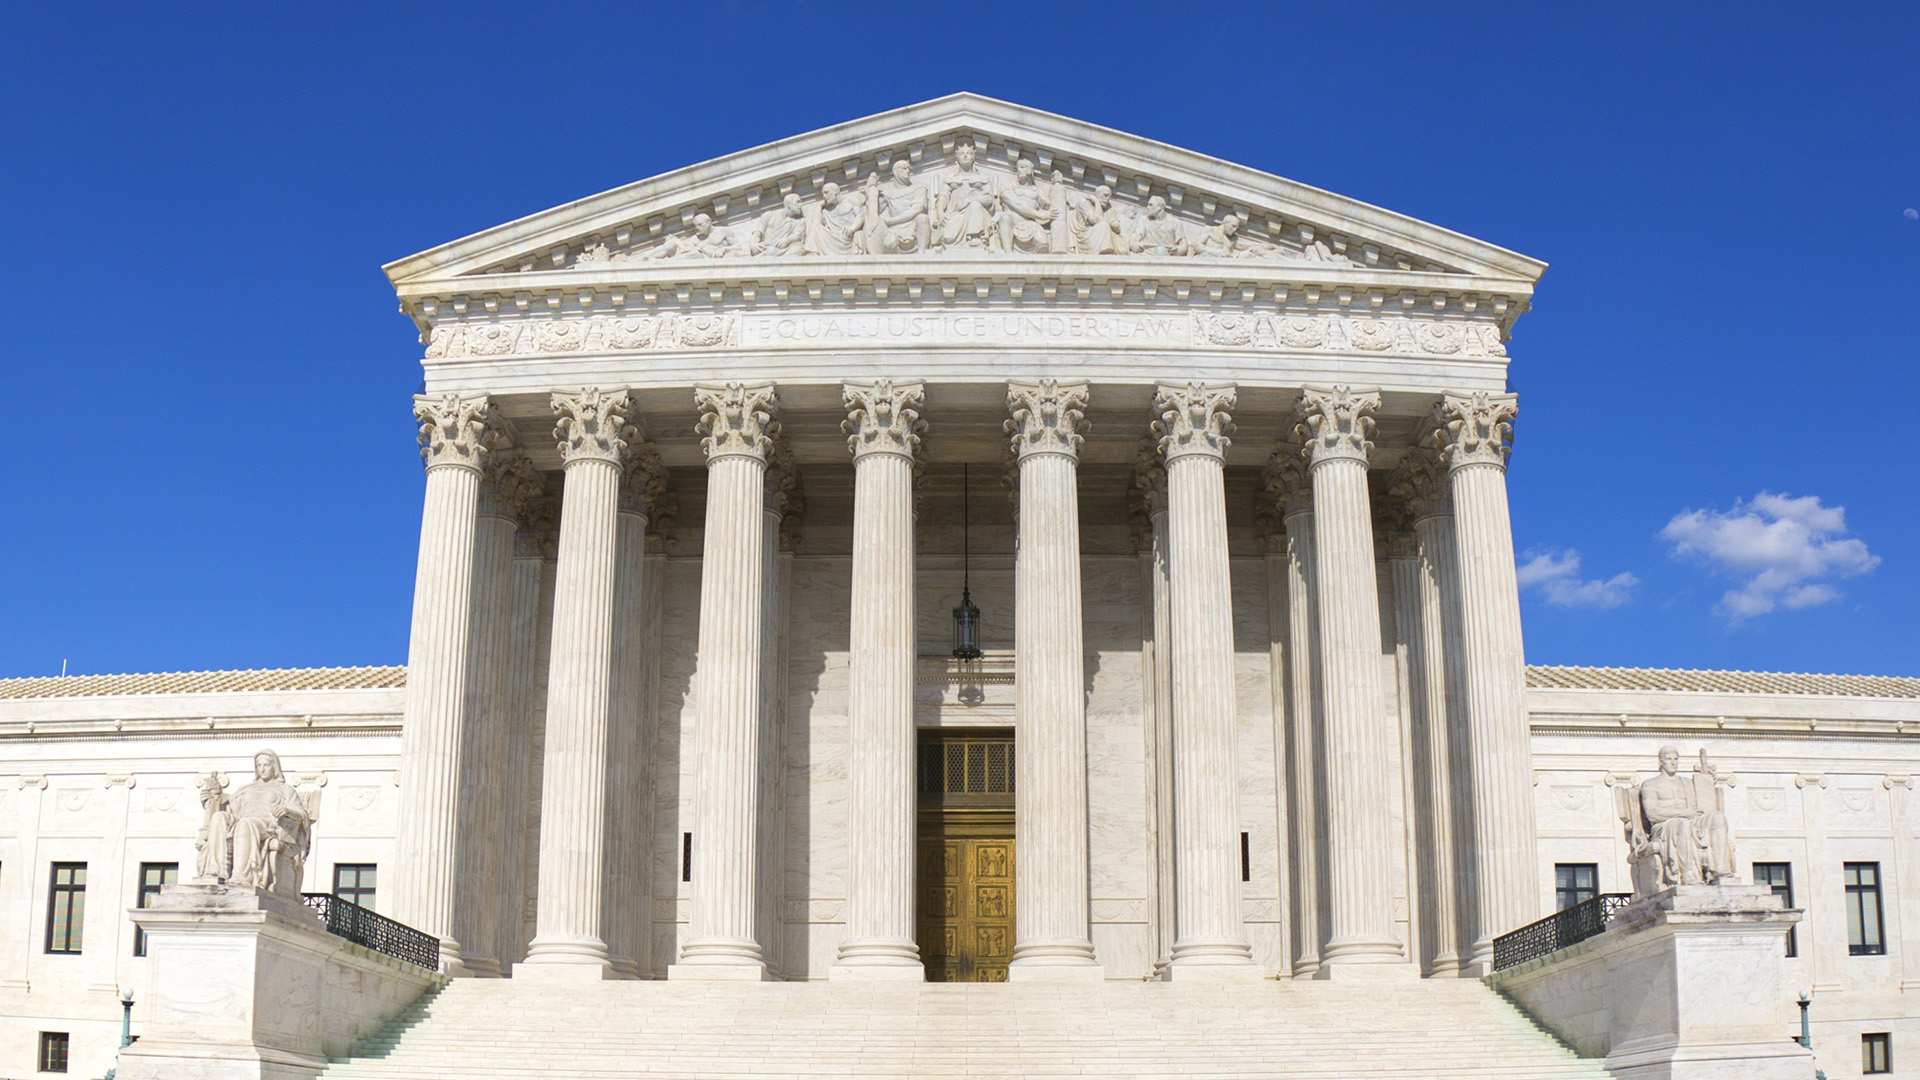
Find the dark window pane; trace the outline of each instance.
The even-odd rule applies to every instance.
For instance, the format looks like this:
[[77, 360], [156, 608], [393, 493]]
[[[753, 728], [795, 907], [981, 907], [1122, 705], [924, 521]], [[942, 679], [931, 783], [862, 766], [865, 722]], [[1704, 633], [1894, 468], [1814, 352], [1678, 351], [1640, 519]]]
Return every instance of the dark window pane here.
[[40, 1032], [39, 1072], [64, 1073], [68, 1072], [69, 1034], [62, 1032]]
[[[178, 863], [142, 863], [136, 906], [143, 909], [151, 906], [154, 899], [158, 897], [164, 885], [177, 883]], [[147, 956], [147, 941], [144, 929], [136, 926], [134, 938], [133, 956]]]
[[1845, 863], [1844, 871], [1849, 950], [1851, 955], [1884, 955], [1883, 925], [1877, 863]]

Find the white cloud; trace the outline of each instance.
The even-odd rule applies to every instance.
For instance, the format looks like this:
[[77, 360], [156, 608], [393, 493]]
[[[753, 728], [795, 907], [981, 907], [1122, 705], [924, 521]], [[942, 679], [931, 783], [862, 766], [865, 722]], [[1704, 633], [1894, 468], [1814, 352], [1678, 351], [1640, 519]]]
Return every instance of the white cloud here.
[[1741, 585], [1723, 595], [1716, 611], [1735, 624], [1781, 607], [1793, 610], [1836, 601], [1843, 594], [1826, 580], [1867, 574], [1881, 562], [1861, 540], [1845, 536], [1844, 506], [1825, 507], [1818, 496], [1792, 497], [1763, 492], [1749, 502], [1737, 502], [1731, 511], [1690, 510], [1673, 517], [1660, 534], [1674, 545], [1674, 554], [1702, 558], [1714, 573], [1741, 580]]
[[1607, 579], [1583, 580], [1580, 576], [1580, 555], [1575, 549], [1545, 549], [1527, 552], [1527, 560], [1517, 567], [1518, 583], [1522, 589], [1538, 589], [1549, 604], [1562, 607], [1605, 609], [1619, 606], [1628, 601], [1630, 590], [1640, 581], [1633, 573], [1623, 572]]

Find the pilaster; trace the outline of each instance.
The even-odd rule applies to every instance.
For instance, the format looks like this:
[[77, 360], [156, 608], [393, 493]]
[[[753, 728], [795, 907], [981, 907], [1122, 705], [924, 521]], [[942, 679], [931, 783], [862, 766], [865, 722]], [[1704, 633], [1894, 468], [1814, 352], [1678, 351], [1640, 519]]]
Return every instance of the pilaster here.
[[1240, 897], [1236, 786], [1229, 778], [1238, 777], [1233, 744], [1235, 717], [1234, 648], [1224, 489], [1224, 457], [1230, 443], [1235, 387], [1194, 383], [1158, 385], [1153, 405], [1153, 430], [1166, 466], [1172, 604], [1177, 930], [1167, 973], [1170, 979], [1252, 979], [1260, 977], [1244, 930]]
[[881, 381], [842, 388], [849, 419], [843, 424], [854, 461], [855, 490], [849, 671], [849, 763], [847, 932], [830, 973], [833, 978], [891, 978], [921, 981], [925, 973], [914, 938], [915, 883], [914, 694], [914, 465], [925, 423], [919, 417], [925, 394], [920, 383]]

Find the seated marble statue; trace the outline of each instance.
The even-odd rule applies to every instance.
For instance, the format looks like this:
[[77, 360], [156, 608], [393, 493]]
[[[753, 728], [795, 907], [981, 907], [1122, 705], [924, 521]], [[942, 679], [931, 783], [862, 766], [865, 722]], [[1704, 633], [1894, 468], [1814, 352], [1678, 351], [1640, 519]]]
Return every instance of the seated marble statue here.
[[1659, 751], [1660, 773], [1640, 784], [1636, 793], [1630, 859], [1635, 868], [1636, 893], [1649, 893], [1677, 885], [1717, 884], [1736, 875], [1732, 840], [1725, 816], [1715, 806], [1716, 773], [1702, 752], [1701, 765], [1690, 780], [1678, 777], [1679, 751], [1668, 745]]
[[206, 817], [201, 836], [197, 842], [200, 880], [248, 886], [297, 895], [310, 840], [310, 829], [316, 809], [284, 776], [276, 753], [264, 749], [254, 756], [255, 780], [228, 794], [224, 789], [224, 778], [214, 774], [201, 782], [200, 794]]
[[1052, 224], [1058, 213], [1049, 203], [1049, 192], [1039, 185], [1032, 161], [1021, 159], [1016, 163], [1016, 182], [1002, 193], [1000, 210], [995, 222], [998, 232], [999, 250], [1022, 254], [1047, 253], [1050, 249]]

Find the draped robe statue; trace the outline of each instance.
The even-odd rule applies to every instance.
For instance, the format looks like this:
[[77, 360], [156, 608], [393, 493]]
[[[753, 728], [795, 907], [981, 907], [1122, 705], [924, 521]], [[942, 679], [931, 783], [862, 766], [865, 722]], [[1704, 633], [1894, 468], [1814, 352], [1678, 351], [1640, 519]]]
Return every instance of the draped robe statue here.
[[284, 778], [276, 752], [264, 749], [254, 756], [255, 780], [228, 794], [220, 777], [212, 775], [199, 786], [205, 817], [201, 838], [197, 842], [200, 879], [267, 889], [297, 897], [316, 808]]
[[935, 243], [944, 248], [970, 247], [984, 249], [992, 245], [999, 192], [995, 177], [977, 166], [975, 146], [970, 142], [962, 142], [955, 149], [956, 165], [936, 175], [935, 184]]
[[1639, 785], [1635, 798], [1631, 859], [1635, 869], [1636, 894], [1647, 894], [1677, 885], [1718, 884], [1727, 878], [1737, 882], [1732, 837], [1724, 814], [1715, 807], [1715, 772], [1702, 751], [1701, 767], [1689, 781], [1678, 776], [1679, 750], [1668, 745], [1659, 751], [1660, 773]]

